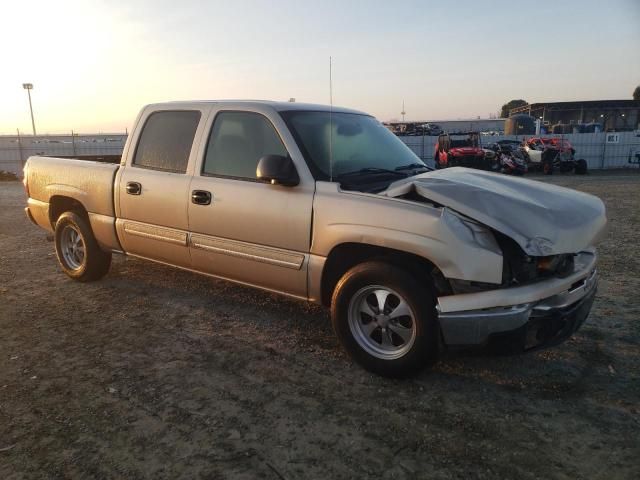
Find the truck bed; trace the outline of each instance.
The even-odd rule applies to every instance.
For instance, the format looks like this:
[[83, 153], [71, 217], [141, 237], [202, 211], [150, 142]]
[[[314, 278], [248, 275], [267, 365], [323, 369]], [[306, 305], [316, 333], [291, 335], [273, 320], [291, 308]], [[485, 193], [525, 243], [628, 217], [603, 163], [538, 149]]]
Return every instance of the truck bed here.
[[[88, 213], [97, 214], [115, 218], [114, 201], [114, 179], [120, 164], [66, 158], [35, 156], [29, 158], [25, 166], [25, 177], [28, 183], [30, 199], [49, 204], [53, 196], [62, 196], [71, 198], [81, 203]], [[37, 171], [37, 176], [31, 173]]]

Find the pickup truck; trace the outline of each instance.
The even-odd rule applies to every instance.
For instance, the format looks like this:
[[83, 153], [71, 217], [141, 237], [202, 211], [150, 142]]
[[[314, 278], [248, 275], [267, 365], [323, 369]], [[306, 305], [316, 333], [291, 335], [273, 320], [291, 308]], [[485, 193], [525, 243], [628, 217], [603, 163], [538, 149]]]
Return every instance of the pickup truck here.
[[112, 253], [125, 254], [329, 306], [333, 327], [341, 343], [359, 365], [384, 376], [406, 376], [433, 362], [444, 348], [506, 342], [511, 350], [523, 351], [557, 343], [571, 336], [588, 316], [597, 286], [595, 244], [606, 224], [605, 208], [597, 197], [560, 187], [461, 167], [432, 171], [407, 147], [371, 115], [343, 108], [262, 101], [204, 101], [154, 104], [143, 108], [128, 138], [119, 164], [35, 156], [25, 162], [24, 183], [28, 199], [26, 214], [31, 221], [54, 234], [56, 255], [63, 271], [77, 281], [97, 280], [109, 272]]

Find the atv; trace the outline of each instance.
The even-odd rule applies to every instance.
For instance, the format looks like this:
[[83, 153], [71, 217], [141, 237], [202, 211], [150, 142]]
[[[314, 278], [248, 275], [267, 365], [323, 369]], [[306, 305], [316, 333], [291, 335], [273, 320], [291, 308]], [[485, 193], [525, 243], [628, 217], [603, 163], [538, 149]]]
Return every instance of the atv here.
[[466, 138], [452, 138], [447, 132], [439, 135], [437, 144], [435, 145], [434, 160], [436, 169], [455, 166], [459, 166], [486, 170], [490, 170], [493, 159], [486, 158], [485, 151], [480, 144], [480, 138], [478, 132], [472, 132], [464, 134], [456, 134], [456, 136], [466, 136]]
[[524, 142], [520, 152], [524, 157], [528, 164], [530, 169], [541, 169], [545, 174], [551, 175], [556, 168], [562, 173], [573, 171], [577, 174], [587, 174], [587, 162], [583, 159], [575, 159], [575, 150], [567, 139], [557, 138], [533, 137]]

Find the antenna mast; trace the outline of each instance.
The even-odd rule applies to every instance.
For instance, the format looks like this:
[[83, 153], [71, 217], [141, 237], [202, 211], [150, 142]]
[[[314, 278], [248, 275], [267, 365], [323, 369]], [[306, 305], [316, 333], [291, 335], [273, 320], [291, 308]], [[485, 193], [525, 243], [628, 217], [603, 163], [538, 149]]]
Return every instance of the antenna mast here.
[[332, 91], [332, 58], [330, 55], [329, 60], [329, 84], [330, 106], [329, 115], [330, 123], [329, 128], [330, 126], [329, 133], [329, 170], [330, 182], [332, 182], [332, 166], [333, 162], [332, 147], [332, 131], [333, 127], [332, 120], [332, 110], [333, 106]]

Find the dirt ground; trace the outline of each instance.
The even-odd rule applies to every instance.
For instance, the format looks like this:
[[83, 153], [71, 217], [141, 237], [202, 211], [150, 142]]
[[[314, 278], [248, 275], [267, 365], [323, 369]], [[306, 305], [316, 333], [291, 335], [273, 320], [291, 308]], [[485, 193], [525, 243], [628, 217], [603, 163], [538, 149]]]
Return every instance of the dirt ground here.
[[601, 286], [591, 317], [573, 339], [551, 350], [504, 358], [483, 353], [449, 354], [432, 369], [410, 380], [394, 381], [373, 376], [350, 362], [335, 340], [325, 309], [146, 262], [117, 255], [108, 277], [92, 284], [78, 284], [61, 273], [45, 233], [28, 222], [23, 213], [25, 199], [20, 182], [0, 182], [0, 478], [143, 478], [324, 479], [333, 478], [640, 479], [640, 243], [640, 172], [628, 171], [577, 176], [556, 174], [551, 182], [596, 194], [606, 201], [610, 223], [606, 239], [600, 245]]

